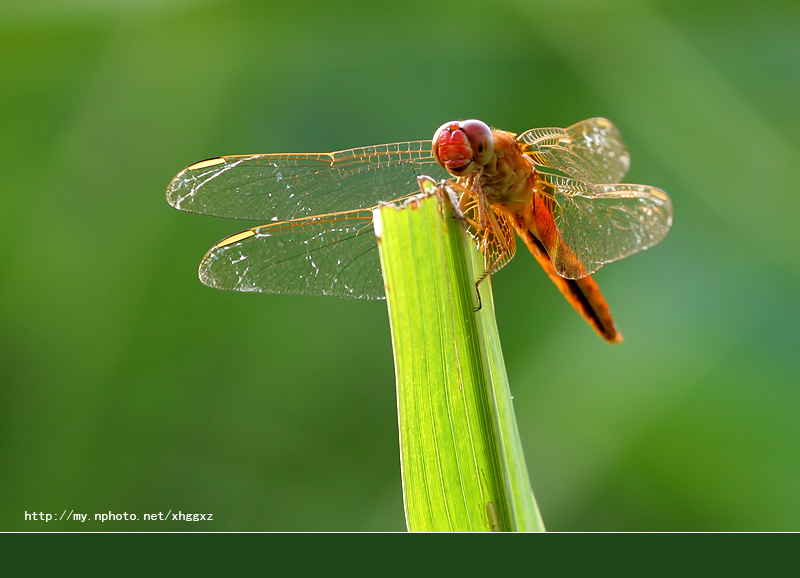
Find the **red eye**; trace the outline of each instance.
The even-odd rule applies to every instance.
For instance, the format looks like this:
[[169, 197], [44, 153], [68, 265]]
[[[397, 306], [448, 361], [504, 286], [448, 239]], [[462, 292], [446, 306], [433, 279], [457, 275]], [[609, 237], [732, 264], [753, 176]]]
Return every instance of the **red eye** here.
[[494, 155], [494, 143], [491, 129], [483, 122], [479, 120], [471, 119], [460, 122], [460, 127], [467, 136], [472, 148], [474, 161], [480, 166], [484, 166], [489, 163]]
[[458, 130], [458, 121], [453, 121], [451, 122], [445, 123], [438, 128], [434, 134], [432, 141], [432, 152], [434, 157], [438, 163], [444, 165], [441, 157], [440, 148], [449, 144], [450, 138], [450, 134], [454, 131]]
[[475, 120], [453, 121], [443, 124], [435, 133], [432, 142], [432, 153], [438, 163], [455, 176], [465, 176], [488, 164], [494, 156], [494, 144], [491, 129], [483, 122]]

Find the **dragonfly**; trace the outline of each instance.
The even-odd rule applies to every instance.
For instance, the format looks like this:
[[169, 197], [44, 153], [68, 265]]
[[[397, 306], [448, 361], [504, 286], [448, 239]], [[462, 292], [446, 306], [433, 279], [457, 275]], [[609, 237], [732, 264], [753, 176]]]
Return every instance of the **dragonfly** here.
[[374, 208], [381, 202], [399, 203], [419, 192], [418, 178], [424, 175], [446, 184], [457, 193], [458, 211], [486, 261], [484, 279], [500, 270], [516, 253], [516, 234], [571, 305], [601, 337], [611, 343], [622, 341], [608, 306], [591, 275], [605, 265], [649, 248], [663, 240], [672, 225], [672, 205], [668, 194], [654, 186], [619, 183], [630, 168], [630, 155], [619, 130], [606, 118], [592, 118], [565, 128], [535, 128], [516, 135], [473, 119], [444, 123], [431, 139], [370, 146], [327, 153], [289, 153], [222, 156], [193, 163], [176, 175], [167, 188], [167, 202], [177, 209], [194, 213], [266, 223], [224, 238], [208, 251], [200, 263], [199, 278], [208, 286], [226, 290], [287, 294], [326, 295], [377, 300], [385, 297], [372, 218]]

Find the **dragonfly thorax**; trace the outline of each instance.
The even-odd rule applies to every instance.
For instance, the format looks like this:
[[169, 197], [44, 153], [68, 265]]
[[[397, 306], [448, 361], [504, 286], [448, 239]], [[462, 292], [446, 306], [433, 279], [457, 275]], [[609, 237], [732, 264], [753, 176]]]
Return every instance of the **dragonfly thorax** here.
[[530, 204], [533, 186], [534, 165], [522, 152], [514, 133], [498, 130], [492, 132], [494, 143], [494, 155], [489, 163], [476, 173], [473, 186], [477, 186], [486, 198], [490, 205], [506, 212], [517, 212]]

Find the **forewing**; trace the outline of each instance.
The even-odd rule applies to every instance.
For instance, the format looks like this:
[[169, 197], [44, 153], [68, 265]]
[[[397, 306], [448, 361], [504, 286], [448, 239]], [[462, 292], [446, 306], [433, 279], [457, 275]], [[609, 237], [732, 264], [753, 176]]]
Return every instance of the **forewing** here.
[[583, 269], [575, 266], [574, 260], [567, 258], [561, 259], [558, 254], [550, 255], [558, 274], [566, 278], [575, 279], [593, 273], [606, 264], [626, 257], [654, 246], [664, 238], [671, 228], [673, 215], [671, 200], [665, 192], [652, 186], [631, 184], [605, 184], [591, 185], [558, 175], [539, 173], [537, 187], [541, 194], [555, 199], [554, 216], [557, 228], [565, 243], [583, 265]]
[[619, 130], [607, 119], [597, 117], [580, 122], [565, 129], [557, 128], [532, 129], [520, 135], [517, 139], [523, 146], [524, 152], [539, 166], [558, 170], [576, 179], [591, 183], [618, 183], [629, 170], [630, 158], [625, 143]]
[[167, 201], [175, 208], [190, 212], [238, 219], [282, 221], [349, 209], [365, 208], [418, 191], [417, 176], [425, 173], [437, 179], [447, 176], [430, 153], [431, 141], [411, 141], [352, 149], [331, 153], [289, 154], [266, 154], [218, 157], [190, 165], [174, 177], [167, 190]]
[[200, 264], [199, 277], [203, 283], [214, 288], [239, 291], [287, 294], [322, 295], [367, 299], [382, 299], [384, 295], [377, 245], [372, 226], [372, 210], [366, 209], [328, 215], [324, 218], [314, 217], [256, 227], [225, 239], [210, 249]]

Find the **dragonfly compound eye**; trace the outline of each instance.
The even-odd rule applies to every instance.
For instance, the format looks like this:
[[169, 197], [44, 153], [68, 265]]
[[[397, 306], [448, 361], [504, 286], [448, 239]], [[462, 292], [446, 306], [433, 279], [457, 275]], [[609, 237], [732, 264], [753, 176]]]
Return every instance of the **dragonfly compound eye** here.
[[473, 172], [481, 166], [475, 160], [475, 155], [470, 138], [463, 128], [463, 122], [454, 121], [443, 124], [435, 133], [432, 142], [432, 152], [438, 163], [455, 176], [464, 176]]
[[467, 137], [472, 148], [474, 161], [481, 167], [487, 165], [491, 160], [494, 155], [494, 142], [491, 129], [483, 122], [479, 120], [471, 119], [460, 122], [460, 127]]

